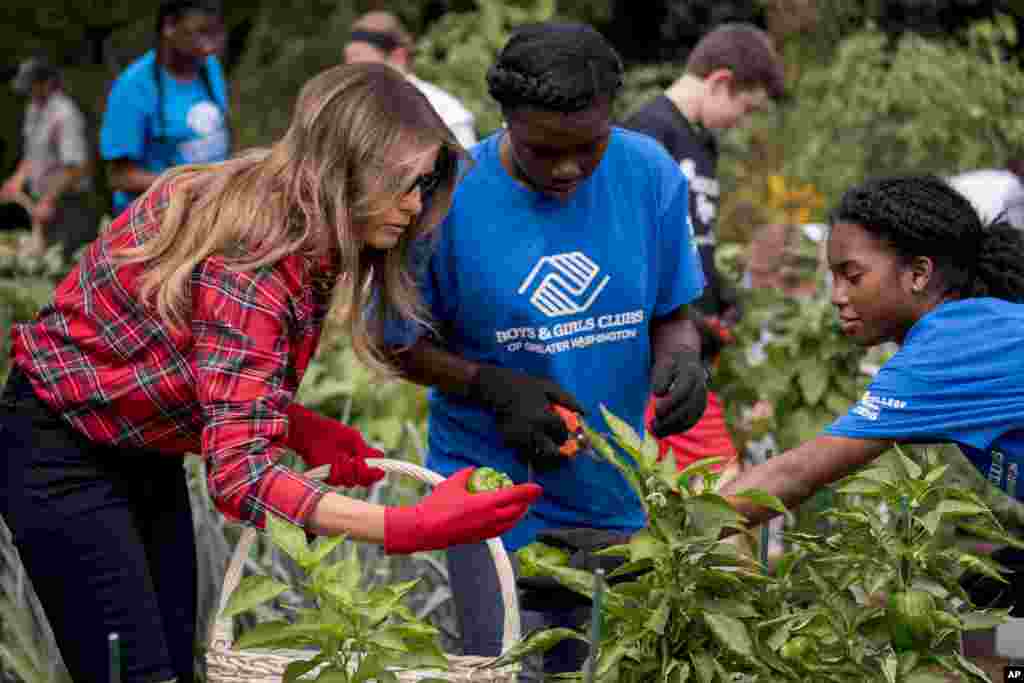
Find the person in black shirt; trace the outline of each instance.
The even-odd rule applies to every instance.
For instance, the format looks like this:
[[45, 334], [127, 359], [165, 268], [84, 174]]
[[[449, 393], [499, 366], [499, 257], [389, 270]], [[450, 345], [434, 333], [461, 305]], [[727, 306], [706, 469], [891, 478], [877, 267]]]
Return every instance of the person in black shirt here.
[[[683, 74], [666, 91], [643, 106], [622, 124], [657, 139], [677, 161], [690, 183], [689, 208], [691, 226], [698, 244], [707, 283], [703, 297], [694, 304], [702, 324], [702, 352], [707, 362], [713, 362], [722, 346], [732, 338], [728, 328], [739, 320], [739, 312], [734, 294], [714, 265], [715, 225], [720, 193], [716, 170], [719, 152], [714, 132], [736, 127], [771, 100], [779, 98], [784, 93], [784, 71], [782, 61], [767, 33], [750, 24], [730, 23], [721, 25], [703, 37], [690, 53]], [[720, 400], [710, 391], [704, 416], [690, 431], [661, 439], [662, 450], [672, 449], [680, 467], [705, 457], [725, 457], [734, 462], [738, 454], [726, 428]], [[649, 403], [646, 417], [648, 424], [654, 411]]]

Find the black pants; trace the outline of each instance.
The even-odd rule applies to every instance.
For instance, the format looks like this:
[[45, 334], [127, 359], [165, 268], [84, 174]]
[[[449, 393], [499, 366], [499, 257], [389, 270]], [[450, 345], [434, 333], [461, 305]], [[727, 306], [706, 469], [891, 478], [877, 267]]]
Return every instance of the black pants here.
[[109, 681], [108, 633], [119, 633], [123, 683], [153, 683], [177, 678], [180, 683], [192, 683], [195, 640], [197, 571], [194, 531], [182, 459], [143, 450], [98, 446], [82, 437], [38, 400], [23, 373], [14, 367], [0, 401], [0, 451], [4, 452], [0, 469], [0, 512], [13, 534], [16, 547], [53, 630], [65, 663], [75, 683]]

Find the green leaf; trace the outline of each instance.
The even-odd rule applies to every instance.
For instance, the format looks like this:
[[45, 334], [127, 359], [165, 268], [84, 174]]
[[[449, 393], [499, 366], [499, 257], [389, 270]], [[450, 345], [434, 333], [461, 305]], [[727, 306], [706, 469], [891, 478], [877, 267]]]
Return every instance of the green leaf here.
[[660, 636], [663, 636], [671, 613], [671, 603], [667, 600], [661, 602], [655, 609], [650, 618], [645, 625], [645, 630], [653, 632]]
[[404, 652], [408, 651], [408, 647], [401, 633], [400, 633], [389, 627], [382, 629], [378, 629], [371, 632], [367, 638], [368, 642], [378, 647]]
[[918, 664], [920, 660], [920, 655], [917, 651], [910, 650], [899, 654], [899, 671], [901, 675], [905, 676], [911, 672]]
[[640, 450], [642, 466], [642, 470], [656, 470], [674, 475], [676, 470], [674, 458], [666, 457], [659, 460], [660, 452], [660, 448], [658, 440], [651, 434], [645, 432]]
[[843, 414], [850, 409], [850, 399], [842, 394], [833, 392], [829, 392], [825, 397], [825, 406], [832, 414]]
[[694, 672], [699, 683], [713, 683], [716, 675], [716, 671], [713, 658], [705, 651], [691, 651], [690, 655], [694, 668]]
[[628, 545], [630, 550], [631, 560], [632, 562], [651, 559], [658, 559], [666, 556], [669, 552], [666, 545], [651, 535], [648, 529], [642, 529], [631, 537]]
[[304, 563], [307, 556], [308, 550], [305, 533], [302, 529], [273, 513], [269, 512], [265, 514], [265, 528], [275, 546], [279, 548], [301, 566], [305, 567]]
[[930, 485], [940, 480], [945, 473], [949, 469], [949, 465], [941, 465], [941, 466], [933, 468], [925, 475], [925, 483]]
[[602, 415], [618, 442], [626, 449], [639, 455], [642, 449], [643, 440], [637, 432], [625, 421], [619, 418], [602, 406], [601, 409]]
[[231, 595], [221, 617], [227, 619], [249, 610], [273, 599], [290, 589], [288, 585], [277, 581], [265, 576], [244, 576]]
[[1006, 544], [1019, 549], [1024, 549], [1024, 540], [1018, 539], [1011, 535], [996, 529], [989, 525], [984, 523], [980, 524], [960, 521], [958, 520], [956, 524], [958, 528], [977, 537]]
[[630, 557], [631, 553], [629, 543], [627, 543], [609, 546], [592, 552], [593, 555], [598, 556], [613, 556], [626, 558]]
[[693, 530], [700, 534], [717, 538], [723, 526], [740, 526], [745, 519], [726, 499], [716, 494], [704, 493], [685, 500], [684, 505], [688, 512], [689, 520]]
[[338, 578], [341, 587], [346, 590], [351, 591], [357, 591], [362, 577], [362, 572], [358, 556], [357, 548], [356, 544], [351, 544], [349, 547], [341, 564], [341, 569]]
[[314, 542], [306, 558], [303, 568], [308, 572], [313, 567], [321, 563], [334, 549], [347, 540], [346, 535], [340, 535], [332, 537], [318, 536]]
[[784, 514], [787, 510], [783, 502], [778, 497], [758, 489], [747, 489], [737, 493], [731, 494], [734, 497], [746, 499], [759, 506], [773, 510]]
[[49, 680], [40, 671], [36, 670], [29, 658], [22, 653], [15, 651], [0, 643], [0, 660], [7, 664], [18, 676], [24, 683], [42, 683]]
[[654, 565], [654, 561], [649, 559], [635, 562], [627, 562], [622, 564], [607, 575], [607, 578], [614, 578], [635, 573], [646, 573], [652, 569]]
[[246, 649], [268, 647], [274, 647], [285, 648], [294, 646], [298, 643], [308, 639], [308, 633], [298, 638], [292, 624], [284, 620], [276, 620], [259, 623], [250, 629], [244, 632], [236, 640], [233, 646], [234, 649]]
[[[564, 586], [585, 597], [592, 598], [594, 593], [595, 579], [594, 575], [587, 571], [552, 565], [544, 566], [546, 572]], [[621, 607], [621, 597], [613, 590], [605, 593], [606, 604], [610, 607], [616, 606]]]
[[434, 637], [420, 639], [412, 638], [405, 638], [408, 652], [386, 651], [388, 665], [414, 669], [439, 669], [444, 670], [449, 668], [449, 662], [445, 654], [440, 648]]
[[944, 674], [934, 670], [920, 669], [907, 675], [903, 680], [906, 683], [947, 683], [950, 679]]
[[904, 469], [905, 469], [907, 476], [911, 479], [920, 479], [922, 472], [921, 467], [913, 460], [900, 452], [900, 460]]
[[602, 642], [598, 656], [597, 666], [595, 672], [597, 679], [602, 680], [609, 676], [620, 663], [629, 650], [633, 647], [633, 643], [631, 639], [616, 639]]
[[[394, 615], [401, 606], [401, 602], [404, 597], [413, 587], [419, 583], [419, 578], [411, 581], [398, 584], [376, 586], [368, 593], [362, 593], [362, 598], [357, 601], [362, 610], [362, 615], [369, 623], [371, 627]], [[357, 591], [355, 595], [361, 595]]]
[[841, 494], [870, 496], [877, 497], [883, 495], [883, 486], [877, 483], [856, 478], [851, 480], [847, 480], [846, 483], [836, 487], [836, 491]]
[[829, 379], [826, 368], [820, 365], [816, 360], [802, 365], [798, 372], [798, 382], [807, 404], [812, 406], [817, 405], [824, 395], [828, 387]]
[[1010, 583], [1003, 575], [998, 564], [991, 560], [966, 553], [956, 555], [958, 563], [969, 571], [973, 571], [994, 579], [1002, 583]]
[[666, 683], [686, 683], [689, 679], [691, 669], [691, 665], [687, 662], [675, 659], [667, 666], [666, 677]]
[[440, 635], [440, 630], [428, 623], [419, 621], [412, 621], [404, 623], [392, 625], [390, 628], [399, 634], [405, 639], [426, 639], [433, 638]]
[[870, 525], [870, 518], [864, 513], [859, 511], [836, 511], [832, 510], [825, 513], [829, 519], [839, 523], [848, 523], [863, 525]]
[[368, 654], [362, 658], [356, 671], [348, 683], [361, 683], [376, 678], [384, 669], [377, 657], [372, 654]]
[[957, 652], [953, 652], [953, 657], [955, 662], [960, 669], [969, 675], [973, 675], [978, 677], [982, 680], [988, 680], [988, 677], [986, 673], [970, 661]]
[[928, 530], [931, 535], [935, 534], [943, 517], [951, 517], [970, 516], [982, 514], [991, 514], [985, 506], [956, 500], [942, 500], [931, 512], [920, 518], [921, 524]]
[[[583, 428], [588, 441], [596, 452], [619, 471], [639, 498], [646, 509], [645, 495], [646, 491], [644, 486], [633, 463], [627, 462], [617, 450], [600, 434], [584, 424]], [[608, 411], [602, 407], [603, 413]]]
[[887, 467], [882, 466], [880, 467], [872, 467], [861, 470], [851, 475], [850, 479], [863, 479], [882, 484], [892, 484], [897, 480], [897, 476], [892, 470]]
[[716, 597], [703, 597], [699, 598], [695, 601], [695, 605], [699, 610], [717, 612], [735, 618], [753, 618], [761, 616], [755, 606], [746, 601], [742, 600], [727, 598]]
[[748, 659], [754, 658], [754, 648], [745, 624], [738, 619], [720, 613], [704, 612], [703, 618], [717, 640], [729, 650]]
[[293, 661], [286, 666], [283, 678], [284, 683], [294, 683], [299, 680], [302, 676], [317, 668], [323, 660], [319, 655], [310, 660], [305, 660]]
[[1009, 610], [983, 610], [971, 612], [961, 613], [956, 615], [960, 620], [963, 625], [964, 630], [981, 630], [993, 628], [1009, 621]]
[[6, 636], [3, 640], [13, 640], [10, 652], [25, 656], [33, 669], [42, 671], [46, 666], [46, 654], [39, 649], [40, 640], [37, 627], [31, 611], [23, 607], [18, 607], [9, 599], [4, 597], [0, 599], [0, 623], [3, 627], [0, 636]]
[[564, 628], [553, 628], [533, 631], [523, 639], [493, 661], [487, 664], [484, 668], [491, 668], [500, 667], [511, 663], [518, 662], [529, 655], [543, 653], [566, 639], [576, 639], [585, 642], [589, 642], [587, 638], [572, 629]]
[[705, 477], [713, 473], [713, 467], [727, 460], [723, 457], [710, 457], [698, 460], [692, 463], [681, 470], [678, 475], [677, 480], [679, 488], [689, 488], [689, 481], [695, 477]]

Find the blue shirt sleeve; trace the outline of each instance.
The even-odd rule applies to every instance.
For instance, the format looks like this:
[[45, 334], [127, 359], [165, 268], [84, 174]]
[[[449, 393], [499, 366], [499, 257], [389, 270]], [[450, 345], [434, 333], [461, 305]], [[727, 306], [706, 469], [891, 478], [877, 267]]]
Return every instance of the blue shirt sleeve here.
[[903, 358], [898, 352], [877, 374], [859, 401], [843, 416], [839, 418], [825, 430], [826, 434], [854, 438], [907, 441], [925, 443], [952, 440], [947, 428], [951, 409], [929, 393], [927, 387], [913, 377], [904, 366]]
[[654, 308], [654, 316], [663, 316], [700, 297], [705, 285], [705, 279], [696, 243], [693, 237], [693, 227], [689, 215], [688, 182], [678, 167], [667, 154], [663, 154], [656, 168], [658, 172], [659, 202], [657, 268], [657, 301]]
[[145, 159], [145, 147], [153, 110], [154, 103], [144, 84], [137, 79], [125, 77], [129, 74], [123, 74], [114, 84], [109, 95], [103, 118], [100, 137], [100, 155], [105, 160], [126, 159], [141, 162]]
[[918, 321], [908, 334], [902, 347], [879, 372], [860, 401], [826, 430], [827, 434], [857, 438], [891, 439], [912, 442], [954, 442], [986, 451], [1000, 435], [1024, 427], [1024, 355], [1022, 351], [1024, 306], [990, 299], [969, 299], [944, 304]]

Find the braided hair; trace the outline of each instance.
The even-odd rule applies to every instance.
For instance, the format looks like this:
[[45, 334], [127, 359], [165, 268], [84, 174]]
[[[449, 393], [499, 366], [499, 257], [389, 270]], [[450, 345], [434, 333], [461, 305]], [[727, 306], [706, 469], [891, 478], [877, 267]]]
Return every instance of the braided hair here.
[[937, 176], [921, 175], [871, 180], [848, 190], [830, 216], [830, 223], [855, 223], [887, 242], [908, 262], [915, 257], [926, 256], [932, 259], [944, 293], [960, 298], [993, 297], [1024, 304], [1024, 233], [999, 219], [985, 226], [970, 201]]
[[220, 0], [160, 0], [156, 19], [156, 35], [158, 41], [166, 21], [172, 19], [176, 19], [191, 11], [197, 11], [217, 15], [222, 14], [223, 8]]
[[490, 94], [505, 110], [525, 106], [567, 113], [580, 111], [590, 106], [597, 97], [605, 95], [612, 99], [623, 83], [623, 63], [614, 48], [594, 29], [587, 24], [546, 22], [519, 27], [513, 34], [487, 73], [487, 82]]

